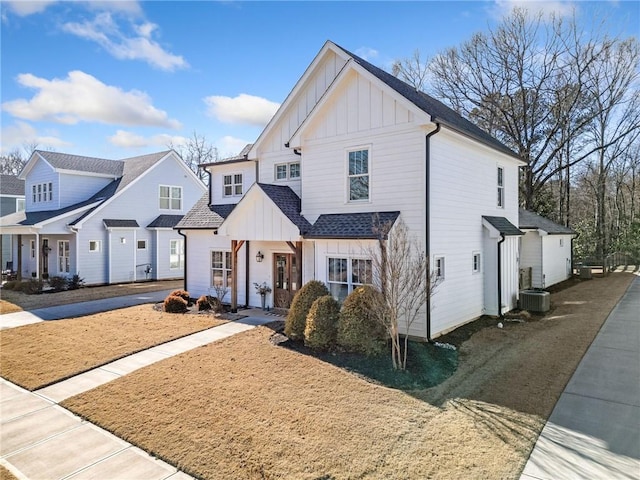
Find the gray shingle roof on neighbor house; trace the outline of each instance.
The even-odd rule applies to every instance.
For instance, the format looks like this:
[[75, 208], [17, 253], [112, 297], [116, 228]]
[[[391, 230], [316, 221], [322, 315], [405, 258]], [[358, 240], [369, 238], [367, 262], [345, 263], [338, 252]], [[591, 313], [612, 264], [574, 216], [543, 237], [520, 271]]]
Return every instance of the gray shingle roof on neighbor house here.
[[354, 61], [422, 110], [431, 116], [433, 121], [440, 122], [461, 133], [465, 134], [494, 149], [511, 156], [520, 159], [518, 155], [501, 142], [441, 102], [423, 92], [419, 91], [403, 81], [343, 48], [338, 45], [347, 55], [352, 57]]
[[174, 228], [183, 217], [183, 215], [176, 215], [162, 214], [155, 218], [146, 228]]
[[482, 218], [488, 222], [501, 233], [508, 236], [522, 235], [525, 234], [521, 231], [507, 219], [505, 217], [489, 216], [483, 216]]
[[136, 220], [128, 219], [103, 219], [103, 222], [106, 228], [137, 228], [140, 226]]
[[319, 217], [313, 225], [310, 232], [304, 236], [306, 238], [359, 239], [378, 239], [379, 233], [375, 231], [377, 226], [393, 225], [401, 212], [398, 211], [385, 212], [350, 213], [340, 214], [324, 214]]
[[300, 214], [301, 210], [301, 200], [297, 195], [290, 187], [286, 186], [256, 183], [276, 205], [290, 221], [296, 225], [303, 236], [311, 229], [311, 224]]
[[2, 174], [0, 177], [0, 195], [25, 196], [25, 182], [16, 176], [12, 175]]
[[95, 173], [120, 177], [123, 170], [123, 164], [121, 161], [90, 157], [81, 156], [55, 152], [36, 150], [35, 152], [49, 163], [55, 169], [79, 171], [90, 173]]
[[176, 229], [215, 229], [219, 227], [235, 206], [235, 204], [217, 205], [208, 206], [209, 194], [205, 193], [174, 227]]
[[523, 209], [519, 209], [519, 229], [539, 229], [543, 230], [549, 234], [576, 234], [576, 232], [570, 228], [563, 226], [552, 221], [533, 212]]

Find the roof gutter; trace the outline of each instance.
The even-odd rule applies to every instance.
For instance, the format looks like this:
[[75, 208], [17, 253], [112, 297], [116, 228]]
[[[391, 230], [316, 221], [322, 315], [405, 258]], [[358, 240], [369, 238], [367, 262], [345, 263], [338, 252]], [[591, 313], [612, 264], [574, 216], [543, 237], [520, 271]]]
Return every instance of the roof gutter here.
[[[425, 249], [429, 259], [431, 254], [430, 247], [430, 169], [431, 165], [430, 158], [431, 153], [430, 142], [431, 137], [440, 131], [442, 125], [438, 122], [435, 122], [436, 126], [435, 130], [428, 133], [425, 138], [425, 158], [426, 162], [425, 183], [426, 192], [425, 199]], [[429, 276], [428, 281], [429, 290], [426, 302], [426, 328], [425, 337], [428, 342], [433, 342], [431, 335], [431, 298], [433, 286], [431, 284], [431, 269], [425, 273]]]

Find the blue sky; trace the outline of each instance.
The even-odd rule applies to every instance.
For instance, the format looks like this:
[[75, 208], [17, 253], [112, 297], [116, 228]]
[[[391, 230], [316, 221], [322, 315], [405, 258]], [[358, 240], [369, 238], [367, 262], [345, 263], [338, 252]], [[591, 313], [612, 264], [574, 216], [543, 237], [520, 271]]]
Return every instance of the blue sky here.
[[246, 143], [253, 142], [327, 39], [388, 70], [394, 59], [409, 57], [418, 48], [424, 58], [469, 39], [473, 32], [486, 30], [514, 6], [521, 5], [567, 14], [575, 7], [579, 20], [588, 25], [607, 17], [606, 27], [613, 34], [640, 35], [640, 1], [530, 2], [522, 0], [402, 2], [303, 2], [165, 1], [143, 2], [107, 1], [1, 1], [1, 149], [3, 154], [27, 144], [37, 143], [39, 148], [103, 158], [123, 158], [166, 149], [169, 143], [179, 145], [195, 131], [217, 147], [222, 157], [237, 153]]

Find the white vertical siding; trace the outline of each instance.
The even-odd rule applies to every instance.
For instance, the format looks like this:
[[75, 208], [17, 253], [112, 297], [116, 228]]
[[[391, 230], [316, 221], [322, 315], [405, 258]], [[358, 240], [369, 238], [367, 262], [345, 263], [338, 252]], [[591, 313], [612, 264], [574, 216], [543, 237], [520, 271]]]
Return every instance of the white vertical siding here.
[[535, 231], [526, 231], [524, 236], [521, 239], [521, 255], [520, 268], [532, 268], [532, 288], [545, 288], [545, 283], [543, 274], [542, 261], [543, 256], [542, 247], [542, 243], [543, 239], [537, 230]]

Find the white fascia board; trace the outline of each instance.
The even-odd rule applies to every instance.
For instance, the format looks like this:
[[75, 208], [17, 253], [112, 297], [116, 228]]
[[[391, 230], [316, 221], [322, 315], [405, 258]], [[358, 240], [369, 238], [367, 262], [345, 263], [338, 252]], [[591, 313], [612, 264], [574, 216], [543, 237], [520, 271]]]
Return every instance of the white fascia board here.
[[49, 167], [53, 172], [56, 169], [43, 157], [36, 151], [31, 156], [29, 160], [18, 175], [17, 178], [25, 181], [28, 174], [36, 163], [40, 160], [44, 161]]
[[482, 221], [484, 227], [488, 230], [490, 239], [491, 238], [499, 238], [500, 236], [500, 231], [494, 227], [490, 222], [483, 218]]
[[385, 83], [355, 62], [351, 57], [335, 78], [319, 100], [307, 116], [300, 125], [289, 141], [290, 148], [297, 148], [301, 147], [302, 136], [305, 130], [312, 120], [322, 109], [330, 99], [334, 91], [340, 87], [347, 77], [349, 72], [354, 71], [358, 74], [366, 78], [381, 89], [386, 94], [393, 98], [414, 114], [418, 120], [417, 125], [432, 125], [431, 116], [417, 107], [410, 101], [390, 87]]
[[326, 41], [322, 48], [314, 58], [298, 81], [282, 103], [277, 111], [263, 130], [251, 148], [248, 153], [248, 158], [257, 158], [258, 154], [258, 148], [262, 140], [266, 137], [273, 127], [277, 124], [288, 109], [294, 102], [295, 99], [314, 73], [324, 57], [329, 50], [338, 56], [346, 60], [350, 58], [339, 48], [332, 41]]
[[58, 169], [54, 169], [56, 173], [62, 174], [79, 176], [88, 177], [93, 177], [113, 179], [114, 180], [120, 178], [120, 176], [111, 174], [100, 173], [94, 172], [89, 172], [78, 170]]

